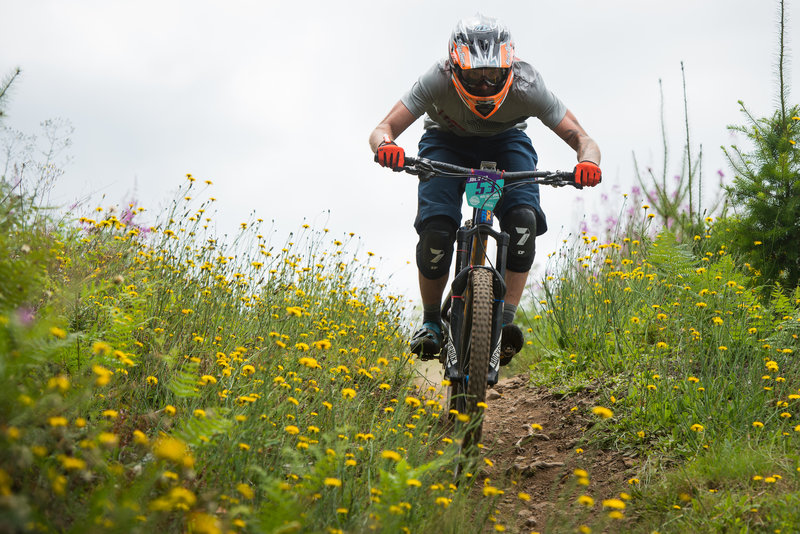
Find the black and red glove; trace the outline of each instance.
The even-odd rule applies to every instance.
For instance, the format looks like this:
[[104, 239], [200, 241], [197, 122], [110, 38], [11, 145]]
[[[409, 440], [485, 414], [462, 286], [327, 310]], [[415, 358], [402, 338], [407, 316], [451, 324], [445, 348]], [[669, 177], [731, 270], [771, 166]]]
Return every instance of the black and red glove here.
[[377, 149], [375, 159], [380, 165], [397, 170], [404, 166], [404, 149], [398, 146], [386, 136]]
[[576, 182], [583, 186], [593, 187], [600, 183], [602, 179], [602, 172], [598, 165], [590, 161], [582, 161], [575, 166], [574, 173]]

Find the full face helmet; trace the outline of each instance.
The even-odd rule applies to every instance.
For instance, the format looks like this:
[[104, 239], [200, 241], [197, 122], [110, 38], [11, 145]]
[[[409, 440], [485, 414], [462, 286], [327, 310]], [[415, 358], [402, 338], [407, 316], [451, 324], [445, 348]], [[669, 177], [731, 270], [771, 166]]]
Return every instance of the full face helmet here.
[[449, 58], [452, 74], [451, 79], [461, 99], [470, 110], [483, 119], [487, 119], [495, 113], [506, 98], [513, 80], [514, 45], [508, 28], [499, 20], [479, 15], [459, 21], [452, 33], [449, 45]]

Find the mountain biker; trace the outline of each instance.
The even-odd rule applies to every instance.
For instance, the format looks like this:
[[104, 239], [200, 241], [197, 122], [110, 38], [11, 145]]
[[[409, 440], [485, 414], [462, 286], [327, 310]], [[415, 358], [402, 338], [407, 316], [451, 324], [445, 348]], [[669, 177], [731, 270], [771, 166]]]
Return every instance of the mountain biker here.
[[[514, 44], [507, 26], [496, 19], [479, 15], [458, 21], [450, 38], [447, 58], [436, 62], [401, 98], [371, 133], [369, 142], [379, 164], [398, 170], [404, 165], [404, 151], [394, 140], [425, 112], [424, 133], [419, 142], [418, 155], [425, 158], [477, 169], [482, 161], [495, 161], [498, 169], [509, 171], [534, 171], [539, 158], [524, 130], [528, 117], [537, 117], [576, 151], [578, 163], [575, 168], [575, 180], [585, 186], [596, 186], [601, 180], [599, 148], [579, 124], [575, 116], [545, 85], [541, 75], [529, 64], [516, 57]], [[465, 180], [436, 179], [418, 183], [418, 208], [414, 226], [419, 236], [416, 253], [420, 291], [423, 305], [423, 325], [410, 340], [411, 350], [425, 360], [438, 355], [443, 340], [440, 306], [447, 283], [457, 229], [460, 223]], [[524, 336], [513, 320], [535, 255], [535, 238], [547, 230], [545, 215], [540, 207], [538, 184], [529, 183], [506, 189], [495, 209], [501, 229], [510, 235], [506, 273], [507, 292], [505, 296], [501, 348], [501, 365], [506, 365], [522, 347]]]

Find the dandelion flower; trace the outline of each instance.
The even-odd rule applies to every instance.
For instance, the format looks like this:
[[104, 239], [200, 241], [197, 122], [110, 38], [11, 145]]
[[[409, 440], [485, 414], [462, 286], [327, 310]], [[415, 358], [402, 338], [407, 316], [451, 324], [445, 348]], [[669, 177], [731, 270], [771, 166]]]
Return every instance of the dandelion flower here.
[[49, 330], [50, 334], [54, 337], [55, 337], [59, 339], [65, 339], [67, 335], [66, 331], [58, 327], [53, 326]]
[[613, 417], [613, 412], [609, 409], [601, 406], [597, 406], [592, 408], [592, 412], [602, 418], [607, 419]]
[[111, 346], [107, 343], [103, 341], [98, 341], [92, 344], [92, 350], [93, 354], [98, 355], [102, 354], [103, 355], [107, 355], [111, 354], [113, 350]]
[[62, 465], [65, 470], [81, 470], [86, 468], [86, 462], [82, 459], [60, 455], [58, 458]]
[[340, 479], [331, 477], [328, 477], [324, 479], [324, 483], [326, 486], [333, 487], [341, 487], [342, 483]]
[[303, 357], [298, 360], [300, 364], [306, 367], [311, 368], [322, 368], [319, 364], [316, 359], [309, 357]]
[[385, 450], [381, 452], [381, 457], [385, 459], [389, 459], [394, 461], [397, 462], [401, 460], [401, 456], [396, 452], [391, 450]]
[[764, 426], [764, 425], [762, 422], [758, 421], [754, 421], [751, 425], [755, 428], [760, 428]]
[[331, 340], [325, 339], [317, 341], [313, 342], [314, 348], [315, 348], [319, 350], [325, 350], [330, 349], [332, 345], [330, 341]]
[[153, 446], [153, 454], [158, 458], [188, 465], [187, 459], [191, 459], [191, 455], [187, 446], [184, 442], [176, 438], [168, 436], [164, 436], [156, 441]]
[[606, 499], [602, 501], [602, 506], [606, 508], [610, 508], [614, 509], [619, 510], [625, 509], [626, 505], [623, 501], [619, 499], [614, 498], [612, 499]]
[[133, 439], [134, 443], [141, 445], [146, 445], [150, 442], [149, 441], [147, 437], [144, 433], [139, 430], [134, 430], [133, 435]]
[[113, 374], [113, 372], [99, 365], [94, 365], [92, 368], [93, 372], [97, 375], [95, 382], [96, 385], [101, 387], [107, 385], [111, 381], [111, 377]]
[[51, 417], [47, 420], [51, 427], [65, 427], [68, 425], [68, 421], [66, 418], [62, 417]]
[[695, 432], [702, 432], [705, 430], [704, 426], [696, 423], [692, 425], [691, 425], [690, 429]]
[[404, 403], [414, 408], [418, 408], [421, 404], [421, 401], [415, 397], [411, 396], [407, 396]]
[[354, 389], [350, 388], [343, 388], [341, 392], [342, 396], [346, 399], [352, 399], [356, 396], [356, 392]]
[[98, 435], [98, 441], [103, 445], [107, 447], [115, 447], [118, 443], [119, 439], [117, 435], [109, 432], [103, 432]]

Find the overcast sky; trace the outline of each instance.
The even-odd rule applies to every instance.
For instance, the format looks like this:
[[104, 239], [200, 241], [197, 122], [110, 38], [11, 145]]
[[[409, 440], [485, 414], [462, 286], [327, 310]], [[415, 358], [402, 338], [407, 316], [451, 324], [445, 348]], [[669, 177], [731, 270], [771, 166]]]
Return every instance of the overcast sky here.
[[[543, 204], [551, 230], [537, 241], [539, 266], [584, 212], [605, 215], [616, 209], [618, 199], [634, 182], [632, 153], [642, 165], [662, 166], [659, 83], [662, 79], [672, 172], [678, 173], [685, 136], [681, 60], [685, 66], [692, 145], [704, 147], [704, 176], [730, 175], [719, 146], [735, 142], [725, 126], [743, 121], [736, 101], [743, 100], [757, 117], [772, 113], [776, 97], [777, 5], [772, 0], [606, 0], [588, 0], [332, 2], [218, 1], [0, 0], [0, 77], [18, 66], [24, 70], [6, 107], [6, 126], [36, 134], [41, 121], [60, 117], [73, 123], [71, 159], [53, 193], [53, 201], [64, 206], [88, 196], [103, 207], [135, 198], [148, 209], [151, 221], [188, 174], [215, 182], [209, 193], [218, 199], [220, 233], [235, 227], [253, 211], [266, 220], [275, 219], [280, 238], [307, 221], [330, 228], [332, 239], [350, 231], [362, 237], [363, 247], [383, 257], [383, 271], [405, 295], [416, 299], [415, 235], [416, 184], [413, 178], [387, 171], [373, 163], [367, 136], [395, 102], [432, 63], [445, 55], [450, 32], [458, 19], [479, 12], [506, 20], [516, 41], [517, 55], [535, 66], [603, 150], [603, 183], [596, 189], [543, 191]], [[540, 168], [570, 170], [575, 164], [574, 152], [536, 119], [530, 119], [528, 131], [540, 156]], [[421, 132], [421, 119], [397, 140], [412, 155]], [[789, 0], [790, 35], [800, 23], [800, 2]], [[790, 76], [792, 86], [800, 87], [797, 69]]]

